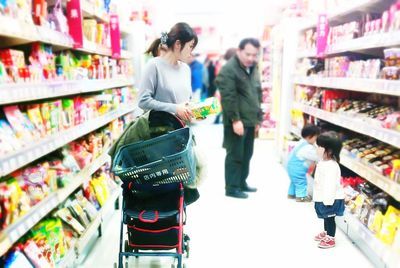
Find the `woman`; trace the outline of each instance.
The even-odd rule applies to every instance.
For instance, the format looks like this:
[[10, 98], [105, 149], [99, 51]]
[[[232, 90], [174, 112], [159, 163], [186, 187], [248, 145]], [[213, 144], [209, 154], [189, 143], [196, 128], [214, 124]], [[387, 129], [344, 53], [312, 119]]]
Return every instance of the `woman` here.
[[198, 40], [197, 36], [191, 27], [185, 23], [178, 23], [172, 27], [169, 33], [162, 33], [161, 38], [155, 40], [152, 44], [153, 48], [160, 46], [165, 49], [165, 53], [150, 60], [146, 66], [141, 80], [138, 98], [138, 106], [145, 111], [150, 110], [165, 111], [176, 115], [183, 120], [187, 122], [191, 120], [192, 114], [188, 104], [191, 98], [191, 73], [190, 68], [185, 62], [189, 61], [192, 52], [197, 44]]

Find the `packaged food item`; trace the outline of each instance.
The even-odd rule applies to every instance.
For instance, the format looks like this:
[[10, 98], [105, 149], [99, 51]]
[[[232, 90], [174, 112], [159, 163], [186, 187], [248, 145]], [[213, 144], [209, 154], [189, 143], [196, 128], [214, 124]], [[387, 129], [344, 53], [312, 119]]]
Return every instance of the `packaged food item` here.
[[60, 219], [64, 221], [66, 224], [70, 225], [73, 229], [79, 236], [83, 234], [85, 230], [85, 228], [81, 225], [77, 219], [75, 219], [68, 208], [62, 208], [56, 212], [56, 216], [60, 217]]
[[399, 67], [395, 66], [391, 66], [389, 67], [385, 67], [382, 69], [383, 79], [392, 80], [398, 80], [399, 78]]
[[65, 204], [66, 207], [70, 210], [72, 215], [80, 222], [82, 226], [87, 227], [89, 226], [90, 222], [86, 215], [84, 211], [76, 199], [72, 200], [68, 200]]
[[392, 206], [389, 206], [389, 207], [385, 214], [382, 222], [382, 226], [380, 231], [378, 234], [378, 238], [384, 243], [388, 245], [392, 244], [394, 240], [398, 226], [400, 226], [400, 211]]
[[29, 239], [23, 246], [23, 251], [35, 267], [48, 268], [53, 268], [42, 254], [40, 250], [36, 244], [32, 239]]
[[12, 251], [6, 256], [5, 261], [4, 268], [22, 268], [20, 267], [29, 268], [34, 268], [34, 267], [29, 261], [25, 255], [19, 250], [14, 250], [16, 251]]
[[28, 106], [27, 113], [30, 120], [38, 131], [39, 131], [41, 137], [47, 136], [46, 135], [46, 131], [45, 126], [43, 122], [42, 116], [40, 110], [40, 106], [39, 104], [36, 104]]
[[39, 132], [37, 132], [33, 125], [29, 120], [26, 115], [23, 114], [17, 105], [10, 105], [12, 106], [7, 106], [3, 107], [4, 112], [8, 121], [12, 127], [15, 133], [17, 138], [21, 140], [21, 142], [25, 144], [31, 142], [40, 136]]
[[212, 97], [199, 102], [191, 103], [189, 105], [192, 111], [193, 115], [196, 119], [203, 119], [212, 114], [217, 114], [221, 112], [221, 106], [218, 99], [214, 97]]
[[19, 150], [22, 146], [22, 141], [18, 140], [13, 129], [11, 127], [7, 122], [6, 120], [0, 119], [0, 155], [5, 155], [8, 153]]

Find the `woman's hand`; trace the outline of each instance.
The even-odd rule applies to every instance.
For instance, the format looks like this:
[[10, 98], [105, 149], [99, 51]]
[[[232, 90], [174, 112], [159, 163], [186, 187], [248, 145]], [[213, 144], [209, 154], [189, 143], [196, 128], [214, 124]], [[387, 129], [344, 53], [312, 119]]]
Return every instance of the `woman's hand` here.
[[176, 112], [179, 118], [180, 118], [185, 121], [190, 122], [192, 117], [192, 112], [188, 105], [188, 104], [184, 103], [186, 104], [180, 104], [177, 106], [177, 110]]

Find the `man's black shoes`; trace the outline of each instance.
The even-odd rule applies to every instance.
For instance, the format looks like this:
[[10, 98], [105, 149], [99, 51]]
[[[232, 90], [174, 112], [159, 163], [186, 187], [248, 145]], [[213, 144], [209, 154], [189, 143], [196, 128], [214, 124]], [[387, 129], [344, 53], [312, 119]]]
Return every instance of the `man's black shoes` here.
[[235, 190], [226, 190], [226, 191], [225, 195], [230, 197], [239, 198], [245, 199], [248, 198], [248, 194], [247, 194], [242, 191], [238, 189], [233, 189]]
[[256, 192], [257, 190], [257, 188], [248, 186], [248, 185], [245, 186], [240, 189], [244, 192]]

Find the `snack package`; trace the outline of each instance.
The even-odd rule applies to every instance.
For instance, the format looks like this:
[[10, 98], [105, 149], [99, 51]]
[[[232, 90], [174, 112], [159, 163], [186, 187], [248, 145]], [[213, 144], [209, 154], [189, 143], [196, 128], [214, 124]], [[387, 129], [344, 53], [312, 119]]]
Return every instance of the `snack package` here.
[[40, 250], [36, 244], [32, 239], [29, 239], [23, 246], [23, 251], [35, 267], [48, 268], [53, 268], [42, 254]]
[[394, 240], [398, 226], [400, 226], [400, 211], [392, 206], [389, 206], [389, 207], [385, 214], [382, 222], [382, 226], [380, 231], [378, 234], [378, 238], [384, 243], [388, 245], [392, 244]]
[[86, 214], [89, 220], [92, 221], [95, 219], [98, 213], [95, 206], [86, 199], [83, 195], [82, 191], [78, 191], [75, 196], [81, 207], [82, 207]]
[[59, 210], [58, 210], [55, 215], [57, 216], [64, 222], [73, 228], [73, 229], [79, 236], [83, 234], [85, 230], [85, 228], [81, 225], [77, 219], [75, 219], [68, 208], [63, 208]]
[[85, 213], [83, 209], [80, 205], [77, 200], [71, 200], [73, 201], [68, 200], [65, 204], [65, 205], [71, 212], [71, 213], [81, 224], [83, 226], [86, 228], [89, 226], [90, 222]]
[[0, 119], [0, 155], [4, 155], [11, 152], [19, 150], [22, 146], [22, 141], [18, 140], [13, 130], [9, 124], [4, 120]]
[[212, 114], [217, 114], [221, 112], [221, 106], [217, 98], [213, 97], [212, 97], [199, 102], [191, 103], [189, 105], [192, 111], [193, 115], [196, 119], [203, 119]]
[[4, 268], [19, 268], [23, 267], [24, 268], [34, 268], [34, 267], [29, 261], [27, 258], [21, 251], [17, 250], [9, 253], [6, 258]]
[[22, 113], [17, 105], [13, 105], [9, 106], [3, 107], [4, 112], [6, 116], [8, 122], [9, 122], [15, 133], [17, 138], [23, 143], [25, 144], [29, 144], [31, 142], [35, 139], [35, 135], [32, 131], [34, 128], [32, 124]]
[[45, 126], [43, 122], [42, 116], [40, 110], [40, 105], [38, 104], [34, 104], [36, 105], [32, 105], [28, 106], [27, 112], [29, 120], [32, 122], [35, 127], [39, 132], [41, 137], [47, 136], [46, 135], [46, 131]]

